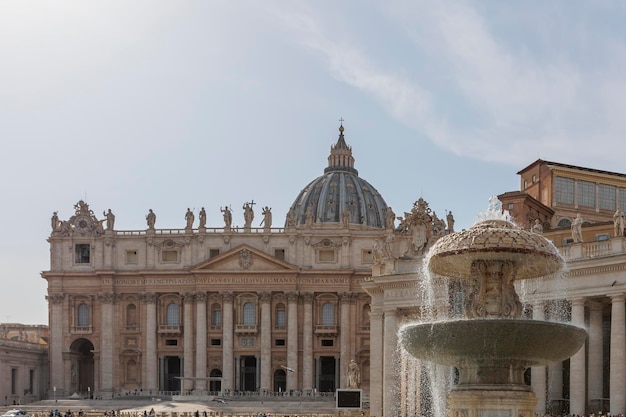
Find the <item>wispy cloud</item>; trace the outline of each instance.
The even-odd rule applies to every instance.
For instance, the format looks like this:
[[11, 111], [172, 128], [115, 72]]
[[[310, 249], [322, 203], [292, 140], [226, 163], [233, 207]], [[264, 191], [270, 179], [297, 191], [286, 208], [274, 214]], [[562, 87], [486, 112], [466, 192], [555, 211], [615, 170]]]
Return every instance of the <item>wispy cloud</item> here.
[[[603, 68], [583, 68], [580, 64], [585, 58], [550, 49], [534, 55], [522, 39], [508, 39], [494, 29], [493, 19], [498, 19], [497, 12], [487, 16], [484, 8], [473, 8], [469, 2], [421, 3], [394, 2], [387, 7], [385, 18], [402, 29], [412, 49], [405, 52], [407, 56], [422, 56], [433, 61], [448, 83], [434, 82], [416, 68], [410, 59], [398, 63], [401, 70], [390, 70], [388, 64], [380, 61], [367, 44], [355, 41], [359, 36], [349, 36], [349, 31], [366, 31], [372, 28], [354, 24], [342, 30], [327, 26], [316, 10], [306, 6], [279, 12], [297, 40], [321, 57], [334, 77], [366, 93], [379, 103], [396, 119], [419, 132], [439, 146], [451, 152], [486, 161], [496, 161], [520, 165], [538, 157], [597, 166], [602, 163], [617, 164], [623, 156], [605, 151], [621, 145], [626, 128], [626, 119], [621, 116], [626, 103], [626, 84], [617, 68], [626, 60], [624, 48], [610, 39], [593, 39], [601, 45], [594, 51], [607, 61]], [[572, 39], [588, 39], [588, 33], [580, 33]], [[525, 26], [532, 36], [533, 21], [528, 21]], [[518, 19], [532, 18], [520, 13]], [[552, 30], [557, 32], [561, 29], [556, 23]], [[545, 29], [541, 33], [534, 36], [546, 36]]]

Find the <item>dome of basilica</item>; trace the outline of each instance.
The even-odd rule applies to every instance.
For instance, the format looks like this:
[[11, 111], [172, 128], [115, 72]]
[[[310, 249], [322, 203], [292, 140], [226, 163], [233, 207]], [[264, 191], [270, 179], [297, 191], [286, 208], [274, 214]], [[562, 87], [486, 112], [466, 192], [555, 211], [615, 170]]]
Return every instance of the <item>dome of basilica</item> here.
[[291, 206], [288, 222], [290, 215], [294, 226], [332, 223], [357, 224], [375, 228], [385, 229], [385, 217], [389, 208], [378, 190], [365, 180], [358, 176], [358, 172], [354, 167], [354, 160], [351, 147], [346, 144], [343, 133], [345, 128], [341, 125], [339, 129], [340, 133], [336, 144], [332, 146], [324, 174], [311, 181], [300, 193]]

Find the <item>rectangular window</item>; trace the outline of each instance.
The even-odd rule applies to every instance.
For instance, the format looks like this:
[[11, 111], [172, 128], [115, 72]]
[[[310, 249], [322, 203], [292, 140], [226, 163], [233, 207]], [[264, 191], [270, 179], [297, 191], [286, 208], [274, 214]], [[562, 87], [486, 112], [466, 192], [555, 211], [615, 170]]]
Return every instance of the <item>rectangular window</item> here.
[[76, 244], [75, 247], [75, 263], [80, 264], [89, 264], [90, 262], [90, 244]]
[[161, 252], [162, 256], [162, 262], [177, 262], [178, 260], [178, 251], [170, 250], [164, 250]]
[[555, 182], [555, 199], [557, 203], [566, 204], [574, 204], [574, 187], [575, 183], [573, 179], [569, 178], [559, 177], [557, 175]]
[[34, 390], [35, 378], [35, 370], [29, 370], [29, 394], [33, 394]]
[[16, 395], [17, 393], [17, 386], [18, 380], [17, 382], [18, 373], [16, 368], [11, 368], [11, 393], [12, 395]]
[[594, 237], [594, 241], [606, 241], [610, 239], [610, 238], [609, 234], [599, 234]]
[[335, 262], [335, 251], [333, 250], [319, 250], [318, 255], [319, 261], [320, 263], [329, 262]]
[[573, 242], [573, 238], [564, 238], [562, 242], [562, 246], [566, 246], [572, 244]]
[[612, 211], [616, 209], [616, 200], [617, 190], [615, 186], [608, 185], [604, 184], [599, 184], [598, 189], [598, 204], [600, 209], [604, 209]]
[[285, 339], [276, 339], [275, 342], [275, 346], [285, 346], [286, 344], [286, 343]]
[[177, 346], [178, 344], [178, 340], [176, 339], [166, 339], [165, 341], [165, 345], [168, 346]]
[[330, 347], [334, 346], [334, 340], [332, 339], [322, 339], [321, 342], [321, 346], [326, 347]]
[[286, 314], [285, 310], [281, 309], [276, 311], [276, 328], [285, 328], [286, 324]]
[[577, 181], [577, 204], [580, 206], [591, 207], [595, 207], [596, 191], [595, 183], [587, 181]]
[[211, 346], [221, 346], [221, 339], [219, 338], [212, 338], [210, 341]]
[[274, 257], [280, 260], [284, 261], [285, 259], [285, 249], [274, 249]]
[[219, 255], [220, 253], [220, 249], [209, 249], [209, 258], [213, 258]]
[[222, 314], [221, 310], [217, 310], [217, 309], [212, 311], [212, 326], [217, 327], [221, 327], [222, 323]]
[[618, 206], [622, 211], [626, 211], [626, 188], [622, 187], [619, 188]]
[[138, 262], [138, 258], [137, 251], [135, 250], [129, 250], [127, 251], [126, 252], [126, 263], [129, 264], [137, 264]]

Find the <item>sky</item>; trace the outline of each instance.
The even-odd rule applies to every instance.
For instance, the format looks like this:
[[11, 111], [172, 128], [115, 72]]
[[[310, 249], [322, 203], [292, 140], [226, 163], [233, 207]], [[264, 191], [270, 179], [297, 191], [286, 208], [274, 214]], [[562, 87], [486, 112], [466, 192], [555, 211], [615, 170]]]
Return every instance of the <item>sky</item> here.
[[184, 228], [186, 208], [207, 210], [207, 226], [223, 226], [220, 206], [233, 206], [233, 225], [243, 225], [242, 204], [249, 200], [272, 208], [275, 226], [283, 224], [287, 210], [302, 188], [323, 172], [342, 117], [346, 142], [352, 147], [359, 175], [377, 188], [399, 216], [422, 196], [440, 217], [453, 210], [456, 230], [471, 226], [492, 195], [519, 189], [518, 171], [538, 159], [624, 173], [626, 110], [626, 3], [621, 1], [533, 0], [523, 2], [386, 0], [246, 1], [66, 1], [3, 0], [0, 4], [0, 247], [0, 322], [47, 324], [46, 282], [39, 274], [49, 268], [50, 217], [55, 210], [66, 221], [78, 200], [85, 200], [98, 217], [109, 208], [115, 213], [117, 230], [144, 230], [148, 208], [157, 214], [157, 228]]

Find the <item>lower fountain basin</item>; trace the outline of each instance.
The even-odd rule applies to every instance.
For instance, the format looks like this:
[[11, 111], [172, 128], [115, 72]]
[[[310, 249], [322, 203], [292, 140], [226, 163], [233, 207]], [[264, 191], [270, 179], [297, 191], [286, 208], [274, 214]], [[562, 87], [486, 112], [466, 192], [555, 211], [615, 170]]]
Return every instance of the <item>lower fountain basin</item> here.
[[407, 352], [415, 357], [436, 363], [464, 368], [486, 368], [505, 367], [522, 368], [546, 365], [567, 359], [576, 353], [584, 343], [587, 336], [586, 330], [573, 325], [561, 323], [519, 319], [473, 319], [441, 322], [410, 324], [400, 330], [400, 339]]

